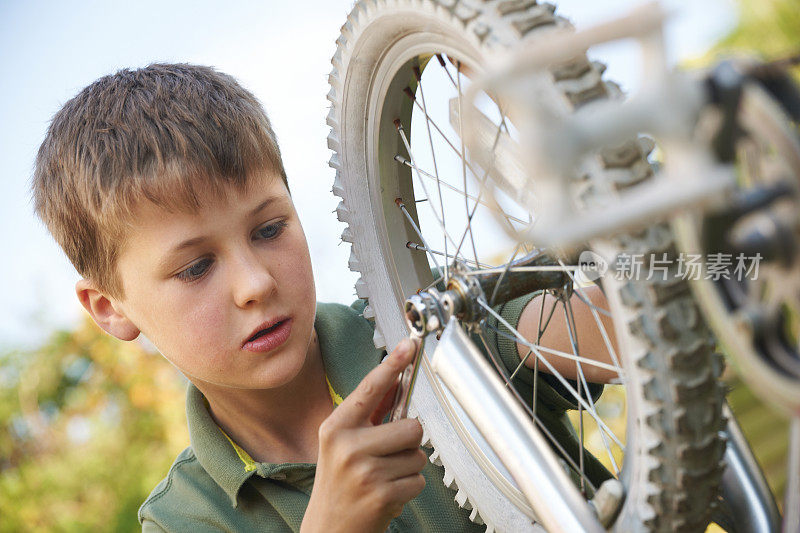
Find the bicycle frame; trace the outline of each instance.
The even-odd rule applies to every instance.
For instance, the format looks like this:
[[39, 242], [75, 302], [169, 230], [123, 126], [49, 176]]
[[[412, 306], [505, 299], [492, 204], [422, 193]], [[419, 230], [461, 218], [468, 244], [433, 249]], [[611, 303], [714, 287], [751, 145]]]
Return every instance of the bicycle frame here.
[[[662, 25], [667, 15], [657, 3], [645, 4], [627, 16], [578, 33], [549, 36], [546, 41], [521, 48], [509, 58], [498, 60], [501, 66], [484, 74], [466, 90], [465, 100], [472, 103], [480, 90], [511, 98], [509, 105], [519, 120], [522, 150], [507, 147], [504, 156], [519, 161], [518, 166], [538, 169], [534, 177], [531, 173], [517, 183], [510, 195], [524, 203], [537, 217], [535, 225], [519, 238], [549, 246], [568, 248], [595, 238], [645, 226], [673, 215], [676, 210], [707, 206], [718, 202], [735, 184], [733, 166], [716, 164], [706, 146], [700, 145], [692, 137], [698, 116], [707, 102], [706, 92], [701, 81], [666, 69]], [[564, 63], [591, 46], [625, 38], [638, 40], [643, 53], [644, 85], [638, 94], [626, 102], [608, 101], [596, 103], [569, 114], [555, 115], [549, 103], [555, 99], [547, 68]], [[670, 163], [665, 172], [613, 199], [613, 211], [606, 207], [590, 209], [577, 213], [569, 202], [567, 183], [561, 176], [578, 174], [578, 163], [600, 150], [636, 136], [641, 131], [652, 132], [670, 155]], [[481, 164], [480, 154], [486, 153], [487, 124], [476, 107], [467, 105], [464, 110], [466, 144]], [[523, 192], [535, 188], [542, 202]], [[704, 176], [703, 180], [691, 179], [695, 176]]]

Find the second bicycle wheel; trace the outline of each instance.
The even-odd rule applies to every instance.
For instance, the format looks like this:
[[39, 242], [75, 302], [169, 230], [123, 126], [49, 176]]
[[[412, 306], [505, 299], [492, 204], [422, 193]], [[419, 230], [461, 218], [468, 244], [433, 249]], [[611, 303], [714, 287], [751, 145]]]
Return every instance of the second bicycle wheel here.
[[[330, 164], [338, 171], [333, 190], [342, 200], [336, 213], [347, 226], [342, 239], [353, 244], [350, 268], [361, 273], [355, 292], [370, 301], [364, 316], [375, 319], [375, 345], [392, 347], [408, 334], [401, 306], [406, 297], [435, 283], [431, 271], [444, 272], [455, 259], [477, 271], [500, 267], [531, 250], [535, 243], [519, 243], [507, 237], [534, 221], [534, 215], [519, 208], [500, 180], [491, 200], [480, 192], [489, 171], [511, 181], [520, 168], [502, 145], [516, 140], [516, 130], [499, 103], [487, 95], [477, 104], [487, 123], [493, 124], [494, 169], [476, 168], [461, 143], [461, 95], [470, 78], [504, 49], [568, 23], [550, 5], [530, 1], [462, 2], [402, 1], [358, 1], [342, 29], [330, 79], [329, 147], [335, 152]], [[684, 281], [671, 275], [668, 279], [617, 279], [609, 274], [601, 279], [605, 299], [598, 289], [579, 287], [574, 298], [554, 290], [536, 300], [545, 333], [524, 341], [547, 354], [549, 361], [581, 361], [573, 375], [550, 379], [554, 388], [580, 408], [574, 418], [575, 432], [589, 449], [591, 438], [598, 442], [596, 455], [622, 483], [627, 494], [611, 529], [619, 531], [696, 531], [706, 527], [719, 480], [724, 443], [720, 435], [722, 390], [716, 380], [720, 369], [710, 337]], [[455, 500], [491, 530], [518, 531], [528, 529], [537, 517], [494, 454], [426, 365], [412, 403], [435, 450], [431, 457], [445, 466], [445, 484], [456, 488]], [[604, 152], [590, 168], [596, 175], [576, 182], [576, 193], [586, 200], [598, 178], [618, 189], [649, 177], [646, 142], [637, 140]], [[601, 67], [582, 56], [553, 72], [553, 82], [562, 92], [564, 109], [576, 108], [595, 99], [617, 97], [616, 87], [601, 78]], [[669, 228], [659, 225], [638, 233], [591, 244], [605, 255], [675, 253]], [[625, 406], [579, 393], [594, 378], [605, 379], [579, 347], [604, 347], [621, 384], [608, 386], [604, 396], [625, 398]], [[585, 471], [594, 459], [565, 453], [562, 460], [588, 495], [594, 484]], [[551, 345], [543, 346], [548, 326], [562, 328]], [[613, 410], [625, 414], [615, 423]]]

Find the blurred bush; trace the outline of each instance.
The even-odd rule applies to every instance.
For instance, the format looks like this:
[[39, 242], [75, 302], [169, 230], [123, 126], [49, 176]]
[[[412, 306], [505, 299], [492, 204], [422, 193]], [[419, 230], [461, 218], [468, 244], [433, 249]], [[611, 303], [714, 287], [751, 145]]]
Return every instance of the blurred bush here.
[[[684, 66], [691, 67], [708, 66], [721, 57], [730, 56], [743, 56], [768, 61], [794, 56], [800, 53], [800, 6], [797, 0], [736, 0], [737, 26], [721, 39], [706, 53], [699, 57], [686, 61]], [[789, 70], [796, 81], [800, 82], [800, 65], [796, 65]]]
[[733, 372], [728, 372], [729, 376], [726, 381], [729, 388], [728, 401], [756, 458], [762, 469], [780, 508], [783, 509], [787, 472], [789, 421], [785, 413], [779, 412], [772, 406], [763, 402]]
[[800, 7], [797, 0], [738, 0], [736, 4], [738, 9], [738, 22], [736, 27], [713, 47], [713, 52], [756, 52], [762, 55], [765, 60], [774, 59], [800, 53]]
[[137, 508], [165, 474], [174, 458], [189, 443], [184, 411], [185, 379], [160, 354], [147, 352], [139, 343], [118, 341], [98, 328], [89, 317], [74, 331], [58, 331], [39, 349], [27, 352], [9, 352], [0, 356], [0, 531], [138, 531]]

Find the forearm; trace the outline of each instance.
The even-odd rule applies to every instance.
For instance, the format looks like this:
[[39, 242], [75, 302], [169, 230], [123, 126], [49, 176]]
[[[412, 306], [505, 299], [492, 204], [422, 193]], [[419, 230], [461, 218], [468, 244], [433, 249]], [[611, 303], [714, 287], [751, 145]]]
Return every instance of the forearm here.
[[[579, 356], [614, 366], [613, 359], [599, 324], [601, 324], [615, 353], [617, 353], [616, 337], [612, 318], [598, 312], [597, 320], [593, 315], [592, 310], [574, 293], [570, 301], [575, 326], [571, 337], [564, 305], [553, 297], [547, 294], [542, 308], [542, 296], [535, 297], [527, 305], [520, 316], [518, 330], [528, 341], [544, 348], [540, 352], [554, 368], [566, 378], [577, 379], [577, 366], [575, 361], [546, 350], [573, 355], [573, 339], [577, 343]], [[618, 377], [616, 371], [586, 363], [580, 365], [588, 382], [605, 383]], [[583, 294], [595, 307], [608, 310], [608, 304], [602, 292], [598, 286], [593, 285], [582, 289]], [[536, 359], [534, 352], [529, 355], [530, 348], [522, 344], [516, 344], [521, 359], [527, 357], [525, 364], [530, 368], [534, 367]], [[539, 363], [539, 371], [549, 372], [547, 366]], [[538, 343], [538, 332], [541, 326], [544, 331]], [[556, 305], [549, 322], [547, 322], [554, 304]]]

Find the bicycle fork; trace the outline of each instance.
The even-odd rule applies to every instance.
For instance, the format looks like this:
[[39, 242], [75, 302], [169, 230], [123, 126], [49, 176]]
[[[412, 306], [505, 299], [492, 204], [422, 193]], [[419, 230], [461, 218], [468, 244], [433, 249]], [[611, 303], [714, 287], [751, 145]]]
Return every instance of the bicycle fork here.
[[528, 415], [507, 390], [502, 380], [491, 368], [483, 355], [470, 340], [455, 318], [451, 317], [434, 352], [431, 364], [433, 370], [456, 399], [511, 474], [521, 491], [532, 505], [540, 522], [548, 532], [587, 532], [598, 533], [604, 531], [593, 510], [572, 482], [543, 437], [533, 426]]

